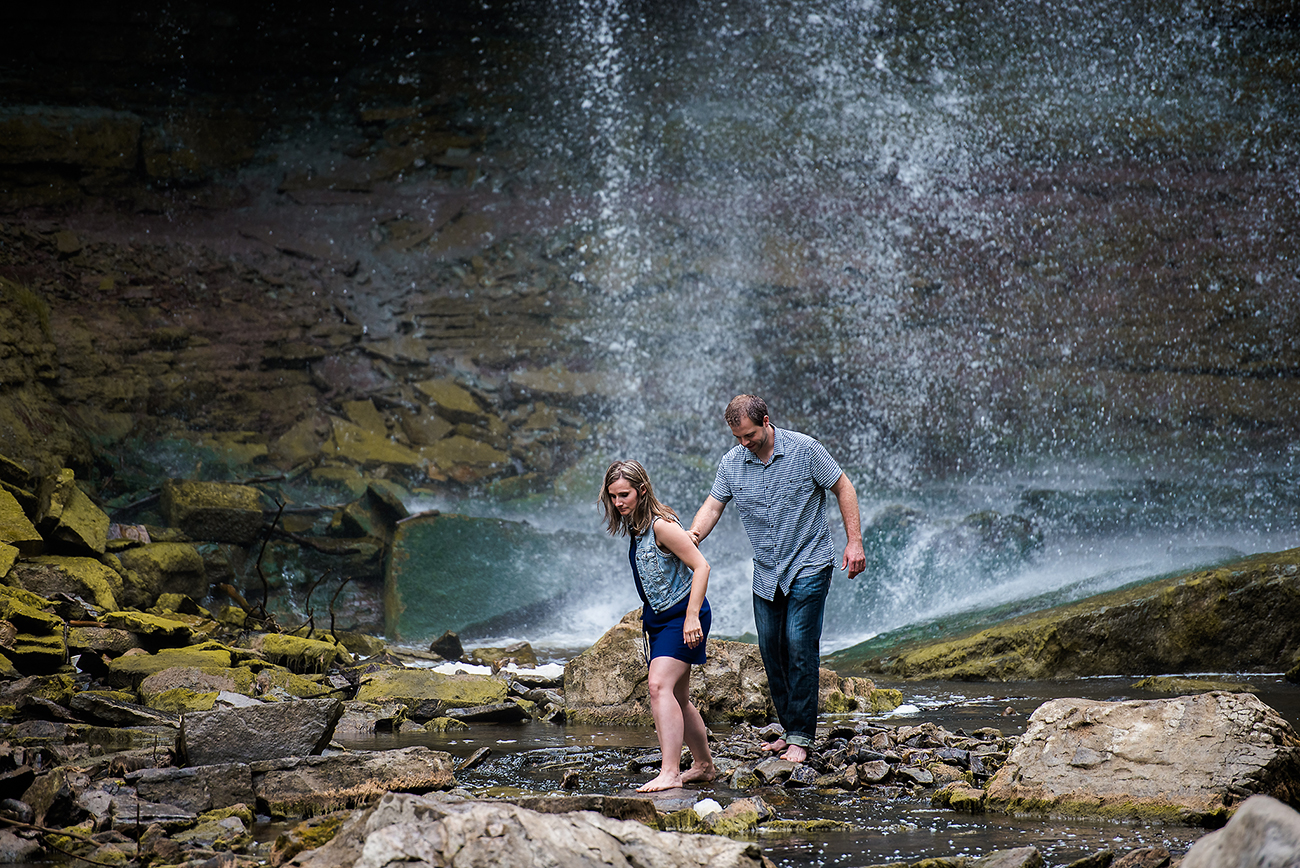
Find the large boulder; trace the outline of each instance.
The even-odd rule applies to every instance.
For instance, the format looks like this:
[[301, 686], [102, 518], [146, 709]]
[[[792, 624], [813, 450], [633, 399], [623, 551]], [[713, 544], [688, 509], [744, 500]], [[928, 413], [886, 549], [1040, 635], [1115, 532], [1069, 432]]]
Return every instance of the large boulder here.
[[450, 754], [420, 745], [396, 750], [355, 752], [328, 756], [292, 757], [253, 764], [253, 782], [259, 805], [274, 817], [307, 816], [372, 802], [390, 792], [422, 793], [455, 787], [454, 769], [455, 761]]
[[1203, 837], [1192, 846], [1178, 868], [1263, 868], [1268, 865], [1277, 868], [1292, 868], [1300, 864], [1300, 812], [1265, 795], [1256, 795], [1247, 799], [1238, 809], [1225, 827]]
[[1300, 801], [1300, 738], [1279, 714], [1252, 695], [1215, 692], [1195, 696], [1145, 701], [1107, 702], [1069, 698], [1047, 701], [1032, 714], [1026, 730], [986, 789], [985, 809], [1010, 813], [1150, 819], [1191, 824], [1222, 822], [1246, 794], [1263, 793], [1294, 803]]
[[[602, 723], [652, 724], [647, 685], [648, 670], [642, 651], [641, 613], [639, 608], [629, 612], [594, 644], [567, 664], [564, 677], [566, 712], [569, 720]], [[705, 664], [694, 668], [691, 680], [691, 699], [706, 720], [714, 722], [765, 721], [775, 715], [758, 646], [748, 643], [711, 639], [707, 643]], [[820, 670], [820, 702], [825, 709], [833, 699], [835, 711], [874, 710], [896, 707], [899, 703], [897, 691], [878, 691], [868, 679], [843, 679], [829, 669]]]
[[236, 762], [252, 763], [264, 760], [319, 754], [329, 742], [342, 711], [342, 703], [334, 698], [270, 703], [238, 708], [221, 708], [188, 714], [182, 718], [179, 745], [187, 765], [207, 765]]
[[935, 678], [969, 680], [1023, 680], [1120, 674], [1125, 675], [1254, 669], [1281, 671], [1291, 667], [1300, 651], [1300, 634], [1291, 626], [1300, 621], [1300, 547], [1277, 553], [1261, 554], [1218, 567], [1115, 590], [1077, 602], [1022, 616], [953, 639], [899, 643], [885, 636], [832, 655], [831, 661], [839, 671], [852, 670], [883, 673], [898, 678]]
[[261, 493], [255, 487], [226, 483], [173, 480], [166, 481], [162, 489], [160, 504], [163, 515], [171, 526], [179, 528], [191, 539], [249, 545], [257, 539], [262, 529], [263, 519]]
[[767, 864], [757, 844], [718, 836], [656, 831], [634, 820], [617, 820], [589, 811], [547, 815], [506, 803], [465, 800], [443, 795], [420, 796], [387, 794], [374, 807], [355, 814], [326, 846], [301, 853], [287, 864], [304, 868], [385, 868], [415, 864], [456, 865], [465, 868], [539, 868], [558, 864], [571, 868], [603, 868], [610, 865], [638, 865], [650, 868], [758, 868]]

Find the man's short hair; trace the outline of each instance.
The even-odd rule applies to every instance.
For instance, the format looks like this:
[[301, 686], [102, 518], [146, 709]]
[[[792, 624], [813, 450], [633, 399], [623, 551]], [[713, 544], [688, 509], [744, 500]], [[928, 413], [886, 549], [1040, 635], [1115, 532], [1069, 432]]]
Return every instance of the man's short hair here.
[[725, 419], [729, 427], [737, 427], [743, 418], [747, 418], [755, 424], [762, 425], [765, 418], [769, 416], [767, 404], [761, 397], [755, 395], [744, 394], [734, 397], [729, 403], [725, 411]]

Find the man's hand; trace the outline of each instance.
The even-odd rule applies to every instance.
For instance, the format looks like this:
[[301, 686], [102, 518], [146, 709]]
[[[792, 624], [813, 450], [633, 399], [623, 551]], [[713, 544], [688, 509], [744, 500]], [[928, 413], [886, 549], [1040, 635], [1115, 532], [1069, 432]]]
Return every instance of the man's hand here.
[[850, 541], [845, 550], [843, 562], [841, 568], [847, 570], [850, 580], [865, 570], [865, 555], [863, 547], [860, 541]]
[[693, 529], [689, 529], [688, 533], [693, 543], [698, 547], [699, 542], [701, 536], [699, 532]]

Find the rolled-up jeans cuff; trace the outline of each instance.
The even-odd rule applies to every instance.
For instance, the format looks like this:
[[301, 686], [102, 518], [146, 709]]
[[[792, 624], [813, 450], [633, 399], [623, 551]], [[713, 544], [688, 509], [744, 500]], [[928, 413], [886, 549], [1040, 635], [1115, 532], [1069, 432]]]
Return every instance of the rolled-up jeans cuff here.
[[811, 746], [812, 739], [808, 736], [800, 733], [788, 733], [783, 737], [788, 745], [795, 745], [807, 748]]

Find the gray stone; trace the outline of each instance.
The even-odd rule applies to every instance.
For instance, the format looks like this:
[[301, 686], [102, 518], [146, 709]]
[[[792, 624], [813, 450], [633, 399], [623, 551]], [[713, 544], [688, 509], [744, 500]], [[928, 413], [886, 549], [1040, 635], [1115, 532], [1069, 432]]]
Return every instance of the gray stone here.
[[655, 831], [638, 822], [613, 819], [591, 812], [544, 814], [509, 804], [460, 800], [445, 796], [386, 795], [372, 808], [354, 815], [328, 844], [295, 857], [287, 864], [304, 868], [398, 868], [412, 864], [455, 865], [459, 868], [533, 868], [544, 865], [562, 865], [568, 868], [606, 868], [611, 865], [636, 865], [645, 868], [760, 868], [763, 862], [759, 845], [716, 836]]
[[148, 801], [172, 805], [195, 814], [239, 803], [255, 805], [255, 798], [250, 767], [243, 763], [177, 768], [144, 769], [127, 775], [126, 780], [134, 785], [139, 797]]
[[329, 742], [342, 710], [342, 703], [334, 698], [271, 703], [241, 708], [215, 708], [210, 711], [189, 713], [183, 716], [180, 734], [180, 747], [187, 765], [208, 765], [236, 762], [248, 763], [279, 758], [319, 754]]
[[254, 788], [259, 802], [273, 817], [304, 816], [372, 802], [387, 793], [395, 791], [421, 793], [457, 786], [454, 774], [455, 761], [450, 754], [420, 746], [395, 750], [356, 752], [326, 756], [293, 758], [257, 763], [252, 766]]
[[754, 769], [755, 774], [763, 783], [771, 783], [788, 778], [795, 768], [796, 764], [789, 761], [777, 758], [769, 758], [757, 764]]
[[1042, 854], [1033, 846], [1001, 851], [997, 851], [968, 863], [969, 868], [1042, 868], [1044, 862]]
[[1300, 865], [1300, 813], [1270, 796], [1258, 795], [1249, 798], [1239, 807], [1225, 827], [1209, 834], [1194, 843], [1180, 864], [1180, 868], [1295, 868]]
[[155, 725], [177, 727], [180, 722], [179, 715], [164, 711], [160, 711], [141, 705], [89, 692], [81, 692], [73, 695], [69, 703], [73, 709], [110, 726], [124, 726]]
[[1025, 731], [987, 788], [986, 810], [1078, 815], [1091, 813], [1197, 824], [1226, 817], [1246, 792], [1283, 795], [1300, 791], [1300, 738], [1280, 715], [1252, 695], [1215, 692], [1195, 696], [1145, 701], [1109, 702], [1062, 698], [1044, 703], [1032, 715]]

